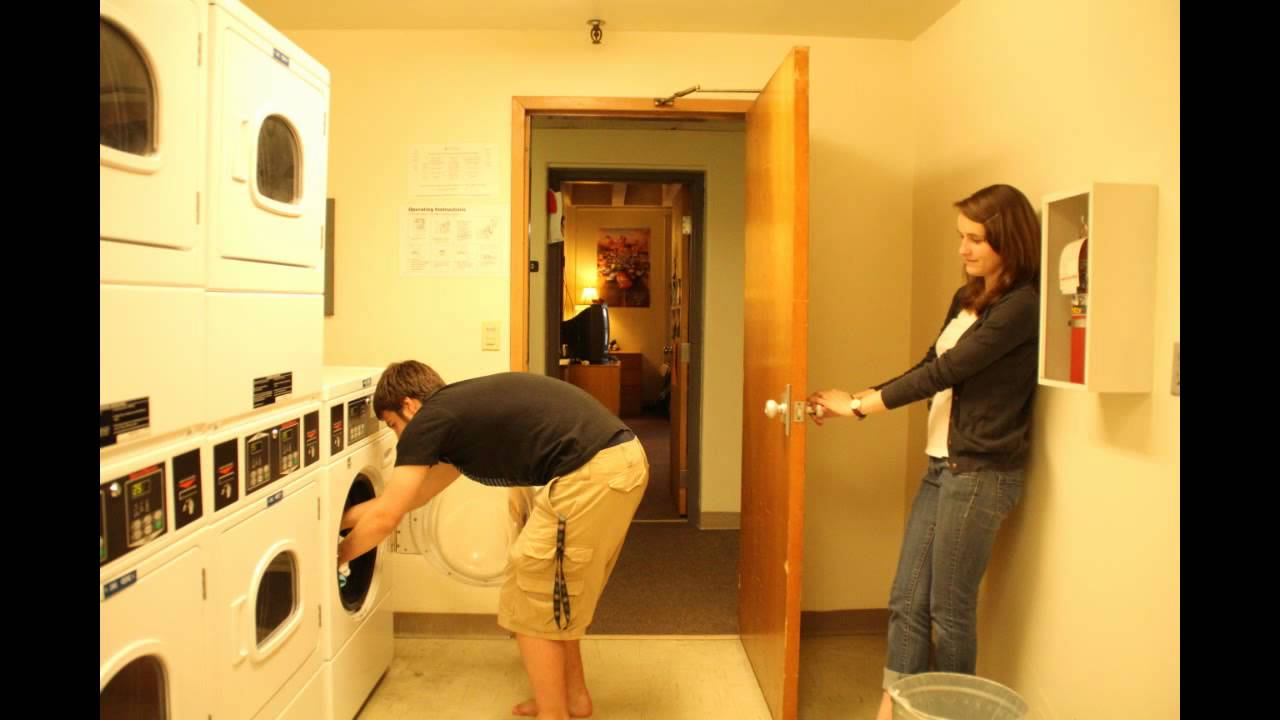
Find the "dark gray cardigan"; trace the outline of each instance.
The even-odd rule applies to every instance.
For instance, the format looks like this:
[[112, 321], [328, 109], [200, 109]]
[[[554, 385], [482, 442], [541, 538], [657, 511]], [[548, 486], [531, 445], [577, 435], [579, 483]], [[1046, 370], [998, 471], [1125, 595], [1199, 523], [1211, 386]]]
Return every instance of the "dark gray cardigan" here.
[[[1039, 315], [1038, 289], [1031, 283], [1015, 286], [989, 305], [949, 351], [937, 357], [932, 342], [923, 360], [902, 375], [875, 386], [890, 410], [928, 397], [950, 387], [953, 392], [948, 439], [949, 459], [953, 472], [963, 473], [981, 469], [1008, 470], [1024, 468], [1028, 456], [1032, 404], [1037, 383]], [[954, 294], [942, 330], [960, 313], [960, 289]]]

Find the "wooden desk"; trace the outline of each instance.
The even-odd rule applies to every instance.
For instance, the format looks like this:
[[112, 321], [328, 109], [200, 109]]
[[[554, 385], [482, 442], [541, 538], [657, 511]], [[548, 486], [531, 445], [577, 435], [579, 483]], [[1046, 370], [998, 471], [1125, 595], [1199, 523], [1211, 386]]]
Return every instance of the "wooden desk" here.
[[621, 408], [621, 375], [622, 365], [617, 363], [585, 365], [579, 363], [560, 367], [562, 379], [583, 389], [600, 401], [613, 415], [619, 415]]
[[644, 354], [636, 352], [616, 352], [612, 355], [618, 360], [621, 366], [621, 379], [620, 417], [628, 417], [640, 415], [643, 405], [642, 366]]

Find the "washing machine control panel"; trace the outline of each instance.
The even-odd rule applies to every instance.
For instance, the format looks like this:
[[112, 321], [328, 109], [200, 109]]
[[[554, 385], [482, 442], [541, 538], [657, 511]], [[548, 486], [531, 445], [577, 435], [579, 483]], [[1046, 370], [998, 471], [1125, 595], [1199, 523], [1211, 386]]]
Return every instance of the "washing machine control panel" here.
[[164, 535], [168, 529], [165, 500], [165, 463], [161, 462], [138, 470], [100, 485], [100, 567]]
[[246, 496], [264, 487], [272, 482], [271, 446], [274, 434], [278, 434], [278, 428], [273, 430], [254, 433], [244, 438], [246, 474], [245, 483]]
[[274, 467], [273, 480], [282, 478], [299, 469], [301, 458], [301, 437], [300, 424], [298, 420], [290, 420], [272, 430]]
[[373, 412], [371, 397], [365, 396], [348, 402], [348, 443], [353, 444], [378, 432], [379, 421]]
[[[273, 427], [244, 436], [245, 478], [245, 494], [249, 495], [299, 470], [303, 457], [304, 442], [303, 423], [297, 417]], [[314, 430], [315, 440], [307, 440], [308, 465], [319, 460], [318, 427]], [[318, 426], [318, 415], [308, 418], [308, 427], [313, 423]]]

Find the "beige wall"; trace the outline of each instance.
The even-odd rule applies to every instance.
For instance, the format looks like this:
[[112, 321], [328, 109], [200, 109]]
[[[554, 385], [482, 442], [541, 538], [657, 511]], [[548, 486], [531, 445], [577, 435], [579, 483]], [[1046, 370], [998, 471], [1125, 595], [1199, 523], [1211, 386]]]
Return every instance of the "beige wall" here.
[[[710, 87], [762, 87], [793, 44], [811, 46], [811, 265], [810, 374], [816, 385], [847, 385], [880, 380], [908, 361], [911, 176], [909, 44], [901, 41], [689, 33], [611, 33], [605, 44], [595, 47], [573, 32], [443, 31], [285, 31], [332, 72], [329, 195], [336, 198], [336, 315], [326, 320], [326, 363], [379, 364], [406, 357], [420, 357], [452, 381], [507, 369], [509, 278], [401, 278], [398, 269], [398, 208], [407, 201], [407, 150], [419, 142], [493, 143], [498, 147], [500, 196], [494, 200], [508, 216], [511, 97], [516, 95], [657, 96], [697, 83]], [[829, 426], [809, 437], [804, 607], [810, 609], [884, 606], [901, 530], [906, 418], [890, 417], [862, 428]], [[704, 511], [735, 512], [740, 508], [742, 366], [716, 360], [715, 353], [742, 354], [742, 271], [709, 274], [706, 305], [732, 314], [706, 326], [702, 466]], [[480, 351], [481, 323], [495, 319], [502, 321], [503, 350]], [[627, 150], [616, 163], [653, 166], [656, 157]], [[720, 179], [708, 171], [708, 209], [714, 211]], [[741, 268], [741, 244], [731, 245], [726, 234], [725, 252]], [[692, 170], [715, 161], [693, 159], [681, 167]]]
[[643, 354], [642, 377], [644, 403], [651, 403], [656, 397], [660, 382], [659, 367], [665, 360], [663, 352], [669, 288], [665, 272], [671, 209], [583, 208], [574, 206], [568, 210], [573, 216], [565, 223], [572, 226], [571, 237], [566, 239], [566, 268], [577, 268], [568, 284], [576, 300], [580, 297], [582, 287], [597, 287], [603, 299], [604, 293], [597, 283], [597, 244], [600, 230], [608, 228], [648, 228], [650, 232], [650, 274], [647, 280], [650, 290], [650, 305], [646, 307], [624, 307], [616, 303], [609, 305], [610, 336], [619, 343], [619, 352], [638, 352]]
[[[1180, 628], [1180, 399], [1170, 395], [1172, 345], [1180, 337], [1179, 4], [1165, 1], [1055, 3], [1044, 0], [965, 0], [912, 44], [917, 169], [915, 174], [912, 350], [921, 351], [935, 338], [951, 293], [959, 283], [952, 202], [989, 183], [1006, 182], [1021, 188], [1038, 208], [1043, 195], [1100, 181], [1152, 183], [1159, 191], [1157, 251], [1150, 261], [1156, 279], [1154, 356], [1134, 360], [1152, 363], [1154, 390], [1148, 395], [1101, 395], [1041, 387], [1037, 393], [1030, 466], [1023, 501], [1004, 527], [982, 591], [978, 672], [1007, 683], [1027, 697], [1037, 718], [1174, 718], [1179, 716]], [[923, 469], [924, 415], [922, 403], [910, 425], [908, 500]]]
[[[705, 131], [589, 130], [535, 129], [531, 149], [531, 187], [535, 198], [545, 197], [547, 167], [572, 167], [661, 169], [705, 172], [706, 181], [706, 224], [703, 250], [708, 270], [705, 280], [702, 409], [703, 414], [701, 468], [703, 512], [739, 512], [741, 493], [741, 443], [743, 363], [743, 223], [745, 198], [744, 139], [742, 132]], [[531, 259], [545, 259], [546, 217], [545, 202], [531, 205]], [[531, 337], [540, 335], [541, 294], [531, 276]], [[566, 232], [573, 232], [573, 218], [566, 220]]]
[[[909, 44], [860, 42], [816, 49], [811, 53], [810, 166], [809, 388], [860, 389], [893, 376], [915, 359], [908, 343], [911, 320], [911, 192], [914, 138], [910, 120]], [[889, 413], [864, 422], [845, 421], [807, 428], [805, 547], [802, 605], [805, 610], [885, 608], [904, 526], [902, 507], [908, 418], [902, 413]]]

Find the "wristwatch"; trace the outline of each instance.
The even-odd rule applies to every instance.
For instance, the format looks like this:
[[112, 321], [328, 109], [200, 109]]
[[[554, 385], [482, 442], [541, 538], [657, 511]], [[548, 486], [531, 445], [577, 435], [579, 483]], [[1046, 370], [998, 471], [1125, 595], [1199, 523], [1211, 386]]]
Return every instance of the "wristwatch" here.
[[851, 412], [860, 420], [865, 419], [866, 415], [859, 410], [862, 404], [861, 399], [856, 397], [851, 398], [850, 407]]

